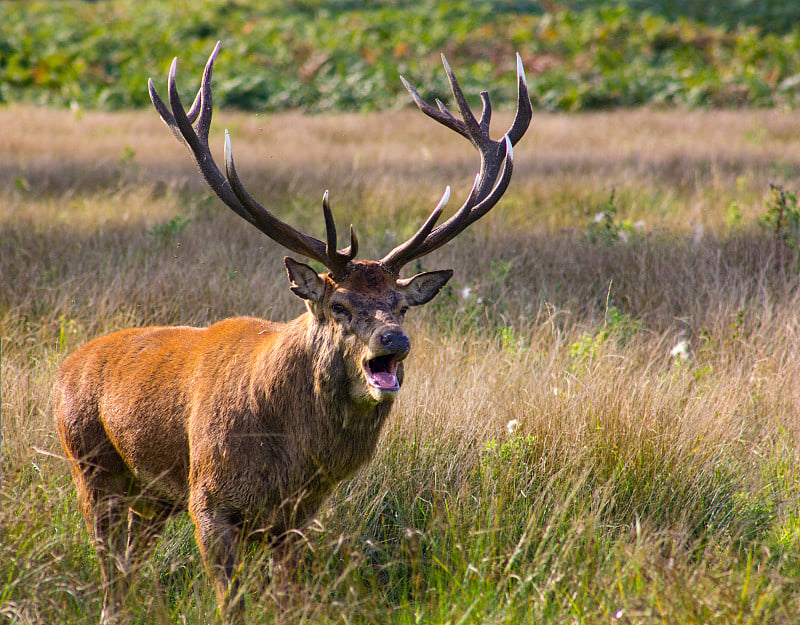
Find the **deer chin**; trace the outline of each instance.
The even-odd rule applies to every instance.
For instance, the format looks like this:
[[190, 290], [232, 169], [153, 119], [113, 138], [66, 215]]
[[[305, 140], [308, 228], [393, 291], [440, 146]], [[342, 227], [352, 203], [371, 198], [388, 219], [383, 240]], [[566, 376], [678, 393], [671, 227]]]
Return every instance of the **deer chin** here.
[[395, 354], [388, 353], [365, 359], [361, 365], [370, 395], [379, 400], [393, 399], [402, 385], [398, 376], [398, 366], [403, 358]]

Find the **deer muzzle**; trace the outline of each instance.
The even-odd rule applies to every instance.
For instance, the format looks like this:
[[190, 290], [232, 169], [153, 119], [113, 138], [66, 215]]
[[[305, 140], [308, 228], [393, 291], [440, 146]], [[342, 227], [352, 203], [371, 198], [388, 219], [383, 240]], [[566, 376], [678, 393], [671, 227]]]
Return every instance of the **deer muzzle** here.
[[364, 361], [363, 366], [367, 381], [373, 387], [381, 391], [397, 391], [400, 387], [400, 382], [397, 375], [398, 364], [407, 356], [410, 350], [410, 340], [400, 327], [379, 329], [373, 336], [373, 340], [369, 342], [372, 354]]

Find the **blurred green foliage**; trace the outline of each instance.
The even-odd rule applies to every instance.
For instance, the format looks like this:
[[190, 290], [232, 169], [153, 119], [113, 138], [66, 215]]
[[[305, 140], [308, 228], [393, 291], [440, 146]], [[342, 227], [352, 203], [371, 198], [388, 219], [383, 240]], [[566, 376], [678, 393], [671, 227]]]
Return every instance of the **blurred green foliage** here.
[[383, 109], [409, 102], [397, 76], [402, 73], [428, 97], [447, 99], [448, 92], [438, 53], [447, 53], [468, 95], [489, 87], [498, 103], [514, 99], [514, 51], [520, 52], [525, 63], [532, 96], [538, 108], [568, 110], [649, 104], [701, 106], [797, 106], [800, 97], [800, 4], [783, 0], [710, 0], [704, 3], [675, 0], [632, 0], [626, 4], [587, 0], [570, 2], [425, 0], [418, 3], [338, 0], [163, 2], [153, 0], [57, 1], [0, 1], [0, 102], [29, 101], [50, 105], [116, 109], [148, 105], [146, 81], [150, 75], [163, 90], [170, 59], [179, 56], [179, 83], [186, 100], [192, 97], [208, 54], [217, 40], [224, 42], [215, 74], [215, 97], [218, 106], [264, 111], [298, 108], [311, 111]]

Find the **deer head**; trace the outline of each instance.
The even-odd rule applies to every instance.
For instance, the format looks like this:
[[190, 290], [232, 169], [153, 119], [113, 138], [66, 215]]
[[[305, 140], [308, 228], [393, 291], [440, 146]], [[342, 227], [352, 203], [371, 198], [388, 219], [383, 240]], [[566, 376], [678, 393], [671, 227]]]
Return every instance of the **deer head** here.
[[335, 280], [330, 274], [318, 274], [310, 266], [288, 257], [284, 260], [293, 293], [304, 299], [319, 338], [316, 342], [321, 350], [327, 348], [342, 355], [342, 360], [347, 371], [343, 379], [348, 382], [350, 398], [360, 404], [393, 400], [403, 381], [402, 361], [410, 352], [410, 341], [402, 326], [408, 307], [424, 304], [435, 296], [452, 275], [452, 270], [424, 272], [407, 279], [396, 278], [376, 261], [351, 262], [347, 274]]
[[442, 246], [491, 209], [507, 190], [513, 168], [513, 147], [523, 135], [531, 122], [532, 110], [521, 61], [517, 55], [518, 96], [516, 116], [510, 128], [500, 140], [491, 140], [489, 130], [492, 110], [488, 94], [481, 92], [483, 108], [480, 118], [475, 118], [446, 59], [442, 59], [461, 118], [456, 118], [438, 99], [435, 106], [429, 105], [405, 79], [401, 79], [417, 106], [427, 115], [469, 140], [480, 154], [480, 167], [470, 192], [460, 208], [444, 223], [436, 225], [450, 196], [449, 186], [437, 205], [415, 234], [377, 261], [357, 261], [358, 239], [351, 224], [349, 246], [337, 248], [337, 232], [326, 190], [322, 202], [326, 233], [325, 242], [301, 232], [277, 218], [246, 191], [236, 171], [229, 133], [225, 132], [225, 175], [220, 171], [210, 152], [208, 138], [212, 115], [211, 80], [214, 62], [220, 47], [219, 42], [207, 62], [198, 94], [187, 113], [181, 103], [176, 84], [177, 59], [173, 60], [168, 79], [169, 107], [161, 100], [150, 79], [149, 90], [152, 101], [162, 119], [179, 139], [187, 145], [208, 184], [227, 206], [270, 238], [291, 251], [323, 264], [329, 271], [320, 275], [310, 266], [287, 257], [284, 261], [293, 293], [303, 299], [320, 332], [323, 327], [350, 355], [345, 360], [360, 368], [360, 386], [353, 391], [354, 396], [380, 402], [393, 399], [402, 382], [402, 361], [410, 351], [410, 342], [402, 327], [403, 317], [407, 309], [430, 301], [453, 275], [452, 269], [426, 272], [402, 279], [399, 274], [404, 266]]

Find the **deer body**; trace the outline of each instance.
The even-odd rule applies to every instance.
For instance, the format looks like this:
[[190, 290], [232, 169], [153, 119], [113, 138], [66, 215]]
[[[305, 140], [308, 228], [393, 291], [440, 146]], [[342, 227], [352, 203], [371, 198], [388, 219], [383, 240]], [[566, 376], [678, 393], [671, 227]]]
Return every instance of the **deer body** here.
[[174, 61], [169, 76], [169, 109], [150, 83], [151, 100], [164, 121], [189, 148], [210, 187], [234, 211], [279, 244], [330, 269], [325, 275], [287, 256], [284, 261], [292, 292], [306, 302], [306, 313], [285, 324], [247, 317], [228, 319], [205, 328], [157, 327], [124, 330], [92, 341], [62, 362], [53, 388], [53, 412], [57, 430], [72, 467], [83, 514], [95, 540], [105, 589], [102, 622], [116, 621], [131, 566], [143, 555], [172, 513], [187, 507], [194, 524], [197, 543], [224, 613], [238, 622], [242, 617], [235, 576], [240, 545], [244, 540], [266, 538], [274, 545], [314, 514], [336, 484], [353, 473], [374, 454], [381, 430], [403, 381], [403, 363], [412, 345], [401, 324], [408, 308], [429, 302], [452, 277], [452, 269], [426, 272], [401, 279], [401, 267], [446, 243], [496, 205], [510, 181], [513, 163], [512, 145], [522, 137], [531, 120], [531, 107], [519, 58], [517, 115], [509, 131], [497, 142], [488, 136], [491, 107], [484, 91], [481, 119], [476, 121], [446, 61], [444, 65], [463, 119], [457, 119], [440, 103], [432, 108], [404, 81], [415, 102], [427, 115], [470, 140], [481, 155], [480, 171], [464, 204], [444, 224], [434, 227], [449, 197], [449, 188], [418, 232], [378, 261], [354, 260], [359, 244], [351, 225], [349, 248], [339, 249], [327, 191], [322, 200], [327, 237], [325, 242], [299, 232], [270, 213], [247, 193], [236, 174], [228, 135], [225, 142], [226, 175], [218, 169], [207, 145], [211, 118], [211, 74], [219, 43], [210, 57], [195, 104], [186, 113], [177, 92]]
[[291, 494], [305, 492], [309, 502], [319, 503], [331, 486], [349, 475], [372, 455], [382, 425], [392, 403], [357, 403], [350, 399], [342, 349], [325, 342], [325, 329], [315, 328], [309, 312], [286, 325], [250, 318], [232, 318], [205, 328], [151, 328], [123, 331], [90, 342], [61, 365], [54, 393], [58, 429], [65, 446], [76, 459], [96, 457], [94, 471], [115, 482], [124, 477], [141, 496], [174, 508], [185, 508], [193, 489], [199, 487], [249, 517], [274, 509]]

